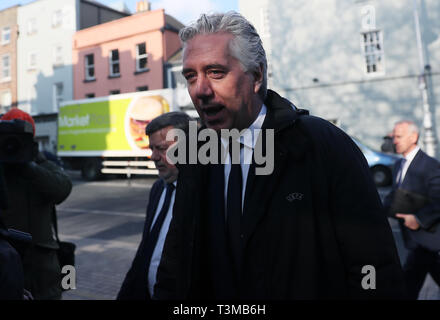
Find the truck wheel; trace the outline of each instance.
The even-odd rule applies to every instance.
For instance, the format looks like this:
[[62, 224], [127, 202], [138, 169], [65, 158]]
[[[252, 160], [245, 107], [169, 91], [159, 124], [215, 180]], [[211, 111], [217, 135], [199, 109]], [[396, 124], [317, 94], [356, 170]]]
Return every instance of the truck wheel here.
[[101, 171], [102, 165], [101, 161], [98, 159], [87, 159], [84, 163], [81, 169], [81, 172], [82, 178], [88, 181], [94, 181], [99, 179], [102, 175]]

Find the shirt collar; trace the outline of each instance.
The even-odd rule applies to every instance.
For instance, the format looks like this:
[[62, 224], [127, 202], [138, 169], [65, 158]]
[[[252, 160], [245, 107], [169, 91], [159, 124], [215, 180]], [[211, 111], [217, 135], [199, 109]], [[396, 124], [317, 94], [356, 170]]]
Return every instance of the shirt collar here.
[[[177, 179], [170, 184], [173, 184], [176, 189], [177, 185]], [[165, 180], [162, 179], [163, 184], [165, 189], [166, 189], [167, 185], [167, 182], [166, 184]]]
[[415, 148], [404, 157], [405, 158], [407, 163], [410, 163], [414, 158], [417, 153], [420, 149], [419, 145], [418, 147], [417, 145], [416, 148]]

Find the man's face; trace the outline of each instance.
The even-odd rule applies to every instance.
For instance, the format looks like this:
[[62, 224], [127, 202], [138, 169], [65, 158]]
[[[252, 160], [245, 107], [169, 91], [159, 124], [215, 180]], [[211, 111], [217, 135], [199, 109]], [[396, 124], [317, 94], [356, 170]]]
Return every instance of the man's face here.
[[245, 73], [239, 61], [230, 54], [229, 43], [234, 37], [228, 33], [215, 33], [217, 34], [198, 35], [187, 42], [184, 50], [183, 61], [183, 74], [187, 81], [189, 93], [196, 109], [206, 126], [215, 130], [236, 128], [240, 130], [248, 127], [256, 119], [262, 103], [258, 95], [258, 91], [262, 82], [262, 73], [255, 74]]
[[174, 165], [167, 162], [166, 156], [166, 152], [170, 146], [175, 142], [173, 141], [167, 141], [166, 136], [169, 130], [174, 128], [170, 126], [161, 129], [153, 133], [149, 137], [150, 147], [152, 151], [151, 159], [155, 162], [155, 165], [159, 172], [159, 177], [163, 179], [166, 183], [170, 183], [174, 182], [177, 178], [178, 174], [178, 169]]
[[405, 156], [412, 150], [416, 147], [417, 143], [417, 137], [418, 137], [417, 133], [409, 131], [409, 125], [406, 123], [397, 124], [394, 128], [393, 133], [393, 142], [396, 148], [396, 152]]

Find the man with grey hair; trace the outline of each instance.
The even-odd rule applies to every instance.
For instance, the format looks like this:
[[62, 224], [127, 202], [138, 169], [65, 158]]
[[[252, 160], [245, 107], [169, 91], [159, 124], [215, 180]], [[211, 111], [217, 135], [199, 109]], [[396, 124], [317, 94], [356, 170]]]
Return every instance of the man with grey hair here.
[[[222, 150], [228, 150], [231, 144], [241, 142], [240, 163], [179, 164], [179, 183], [176, 193], [176, 202], [155, 289], [155, 299], [269, 299], [396, 298], [401, 296], [403, 279], [394, 241], [367, 164], [361, 152], [344, 132], [324, 120], [310, 116], [273, 91], [267, 89], [267, 66], [265, 52], [260, 38], [254, 27], [241, 14], [229, 12], [224, 14], [201, 15], [197, 22], [181, 30], [180, 35], [183, 45], [183, 74], [187, 81], [188, 91], [205, 127], [219, 133], [236, 129], [242, 132], [236, 141], [221, 141]], [[268, 159], [273, 162], [273, 171], [265, 175], [256, 174], [261, 164], [256, 161], [258, 139], [262, 139], [263, 153], [270, 153]], [[246, 139], [249, 132], [261, 132], [257, 139]], [[226, 151], [230, 160], [235, 152]]]
[[131, 267], [126, 276], [117, 297], [118, 300], [150, 300], [153, 294], [155, 284], [156, 280], [157, 268], [161, 259], [163, 246], [168, 229], [172, 216], [172, 211], [175, 195], [174, 191], [177, 184], [178, 170], [175, 165], [168, 162], [166, 156], [166, 152], [173, 142], [166, 139], [167, 133], [172, 129], [180, 129], [187, 133], [191, 118], [185, 113], [181, 112], [170, 112], [157, 117], [150, 122], [146, 128], [146, 133], [149, 137], [150, 148], [152, 151], [151, 160], [153, 160], [158, 171], [159, 179], [153, 185], [150, 192], [145, 222], [142, 239]]
[[[410, 298], [417, 299], [427, 274], [430, 273], [433, 279], [440, 285], [440, 257], [439, 253], [440, 243], [440, 237], [426, 231], [433, 228], [437, 223], [437, 229], [440, 228], [440, 175], [440, 163], [423, 152], [418, 145], [419, 131], [414, 122], [407, 120], [396, 122], [393, 131], [393, 141], [397, 153], [401, 154], [403, 158], [395, 164], [393, 175], [393, 188], [384, 201], [385, 210], [394, 218], [398, 218], [405, 246], [409, 250], [403, 268]], [[417, 207], [412, 208], [413, 212], [408, 212], [411, 208], [403, 211], [400, 198], [404, 193], [404, 197], [420, 203]], [[416, 198], [425, 200], [415, 200]]]

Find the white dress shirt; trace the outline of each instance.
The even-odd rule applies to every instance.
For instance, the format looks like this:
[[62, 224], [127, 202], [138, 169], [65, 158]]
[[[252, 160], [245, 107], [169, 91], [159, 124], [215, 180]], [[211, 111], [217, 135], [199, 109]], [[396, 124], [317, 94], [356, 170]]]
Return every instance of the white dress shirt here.
[[[243, 144], [240, 154], [240, 162], [242, 173], [242, 211], [243, 211], [246, 186], [247, 179], [250, 165], [252, 161], [253, 152], [257, 141], [259, 131], [254, 130], [261, 130], [264, 121], [266, 116], [267, 111], [267, 107], [263, 104], [259, 113], [256, 119], [240, 136], [238, 142]], [[228, 156], [225, 162], [224, 168], [225, 184], [224, 193], [225, 205], [225, 209], [227, 206], [227, 195], [229, 176], [231, 169], [231, 159], [228, 151]], [[226, 151], [229, 147], [229, 141], [221, 137], [222, 144]]]
[[415, 146], [417, 147], [414, 149], [405, 156], [406, 161], [402, 169], [401, 181], [403, 182], [404, 179], [407, 171], [410, 165], [420, 148], [419, 146]]
[[[172, 216], [172, 212], [174, 204], [175, 198], [175, 188], [171, 197], [169, 208], [167, 212], [160, 231], [155, 248], [154, 248], [149, 267], [148, 268], [148, 287], [151, 298], [154, 292], [154, 286], [156, 282], [157, 272], [158, 267], [160, 263], [161, 258], [164, 244], [166, 236], [167, 235]], [[164, 204], [167, 189], [165, 187], [161, 195], [150, 229], [150, 231], [153, 226]], [[177, 181], [173, 181], [174, 187], [178, 186], [177, 185]]]

